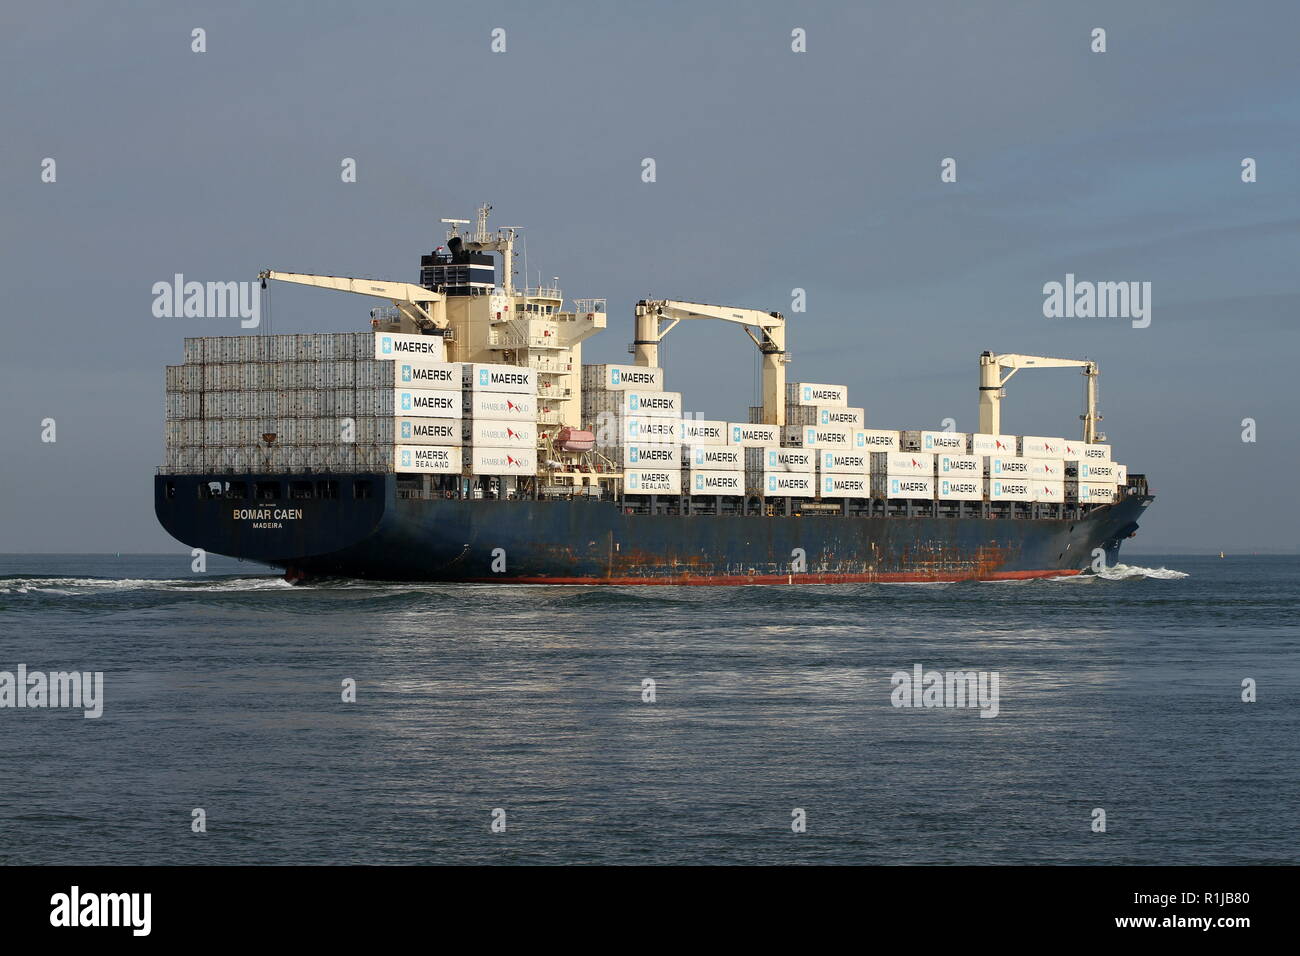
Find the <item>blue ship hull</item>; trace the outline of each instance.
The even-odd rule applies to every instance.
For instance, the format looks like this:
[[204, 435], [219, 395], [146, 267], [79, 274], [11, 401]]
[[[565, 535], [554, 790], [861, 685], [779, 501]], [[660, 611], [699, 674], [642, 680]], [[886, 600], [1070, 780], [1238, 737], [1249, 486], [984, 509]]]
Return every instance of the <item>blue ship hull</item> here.
[[[913, 507], [860, 502], [870, 513], [856, 514], [806, 510], [798, 515], [633, 513], [629, 502], [591, 499], [500, 500], [407, 496], [393, 475], [157, 475], [154, 506], [160, 522], [172, 536], [194, 548], [284, 568], [288, 578], [347, 577], [379, 580], [596, 584], [740, 585], [744, 584], [994, 580], [1075, 574], [1094, 565], [1099, 548], [1109, 566], [1117, 562], [1120, 543], [1136, 531], [1139, 517], [1154, 497], [1134, 487], [1114, 504], [1098, 506], [1027, 505], [1013, 516], [1001, 516], [985, 502], [963, 506], [962, 516], [934, 515], [932, 502]], [[240, 485], [250, 493], [236, 497], [204, 492], [212, 481]], [[677, 510], [683, 500], [675, 497], [648, 503], [652, 509]]]

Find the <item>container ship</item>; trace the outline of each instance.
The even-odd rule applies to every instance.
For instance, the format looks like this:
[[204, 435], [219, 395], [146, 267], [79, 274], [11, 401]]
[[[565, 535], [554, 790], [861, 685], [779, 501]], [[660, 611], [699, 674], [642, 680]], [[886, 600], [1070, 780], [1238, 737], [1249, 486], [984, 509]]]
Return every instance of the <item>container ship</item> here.
[[[868, 427], [865, 407], [851, 405], [846, 385], [787, 380], [786, 319], [781, 313], [664, 299], [637, 302], [629, 364], [582, 364], [582, 343], [607, 327], [605, 299], [565, 299], [557, 285], [515, 285], [517, 228], [489, 229], [487, 204], [474, 221], [449, 219], [446, 243], [421, 258], [418, 283], [266, 270], [260, 278], [376, 298], [367, 328], [357, 332], [212, 336], [185, 339], [183, 362], [166, 370], [165, 462], [155, 477], [155, 512], [168, 533], [193, 548], [283, 568], [289, 581], [336, 578], [418, 581], [644, 585], [813, 584], [998, 580], [1068, 575], [1117, 563], [1119, 549], [1153, 499], [1145, 477], [1116, 462], [1097, 425], [1097, 366], [1093, 361], [986, 352], [979, 357], [979, 432]], [[668, 390], [658, 344], [683, 319], [740, 324], [762, 356], [762, 394], [743, 423], [686, 414], [681, 392]], [[1001, 407], [1006, 381], [1023, 368], [1077, 368], [1083, 375], [1082, 439], [1002, 434]]]

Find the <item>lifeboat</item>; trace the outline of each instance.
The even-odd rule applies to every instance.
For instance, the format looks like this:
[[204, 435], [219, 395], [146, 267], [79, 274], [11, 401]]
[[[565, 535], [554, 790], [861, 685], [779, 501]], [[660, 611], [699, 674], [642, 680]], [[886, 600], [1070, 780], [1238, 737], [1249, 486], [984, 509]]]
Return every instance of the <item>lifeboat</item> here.
[[591, 431], [576, 429], [566, 426], [557, 433], [556, 441], [560, 450], [571, 452], [582, 452], [591, 451], [595, 445], [595, 435]]

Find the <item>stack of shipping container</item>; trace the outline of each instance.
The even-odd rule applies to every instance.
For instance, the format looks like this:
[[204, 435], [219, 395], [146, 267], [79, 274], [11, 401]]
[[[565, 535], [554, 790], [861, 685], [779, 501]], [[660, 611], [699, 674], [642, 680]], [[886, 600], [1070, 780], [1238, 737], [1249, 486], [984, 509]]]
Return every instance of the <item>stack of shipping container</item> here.
[[[376, 332], [201, 337], [185, 340], [184, 365], [167, 367], [166, 471], [173, 473], [387, 472], [471, 476], [532, 476], [538, 472], [538, 375], [524, 366], [447, 362], [441, 337]], [[786, 385], [784, 427], [761, 424], [762, 408], [751, 406], [749, 423], [684, 418], [681, 392], [665, 391], [663, 369], [611, 364], [582, 367], [582, 424], [596, 432], [596, 450], [622, 473], [625, 493], [819, 498], [831, 500], [866, 498], [1097, 504], [1111, 502], [1127, 481], [1126, 467], [1111, 460], [1110, 446], [1049, 437], [867, 429], [864, 408], [849, 406], [846, 386], [796, 382]]]
[[537, 391], [537, 372], [531, 368], [509, 365], [465, 363], [459, 367], [462, 380], [464, 471], [468, 475], [531, 476], [537, 473], [538, 404]]
[[512, 366], [471, 366], [445, 362], [445, 345], [440, 337], [376, 332], [196, 337], [185, 340], [185, 364], [167, 368], [166, 470], [173, 473], [330, 473], [382, 472], [484, 475], [531, 475], [536, 473], [536, 372]]
[[664, 391], [663, 369], [625, 365], [590, 365], [583, 368], [582, 422], [594, 432], [597, 452], [622, 471], [625, 491], [631, 494], [681, 494], [682, 393]]

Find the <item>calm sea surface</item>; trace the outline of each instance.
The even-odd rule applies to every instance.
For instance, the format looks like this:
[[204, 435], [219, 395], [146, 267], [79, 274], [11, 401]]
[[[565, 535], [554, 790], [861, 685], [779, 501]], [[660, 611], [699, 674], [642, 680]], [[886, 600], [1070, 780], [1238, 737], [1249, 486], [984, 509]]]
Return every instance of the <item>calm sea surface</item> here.
[[[1136, 557], [1104, 577], [988, 584], [709, 588], [628, 588], [364, 584], [290, 587], [261, 567], [210, 558], [207, 574], [193, 574], [184, 556], [0, 556], [0, 671], [103, 671], [104, 716], [85, 720], [80, 709], [0, 709], [0, 863], [1217, 863], [1300, 863], [1300, 557]], [[893, 707], [891, 675], [914, 668], [999, 672], [999, 715], [987, 720], [974, 709]], [[1243, 679], [1257, 681], [1257, 703], [1242, 703]], [[206, 811], [207, 833], [191, 832], [193, 809]], [[1106, 833], [1092, 833], [1093, 808], [1105, 809]], [[806, 833], [791, 832], [794, 809], [806, 812]], [[505, 810], [505, 833], [491, 832], [494, 808]], [[356, 681], [356, 702], [341, 701], [343, 680]], [[644, 680], [655, 681], [655, 703], [642, 701]]]

